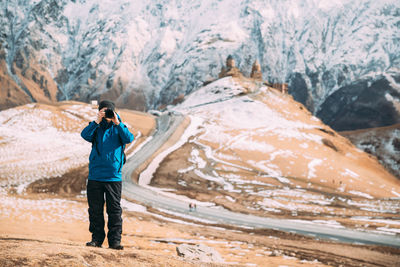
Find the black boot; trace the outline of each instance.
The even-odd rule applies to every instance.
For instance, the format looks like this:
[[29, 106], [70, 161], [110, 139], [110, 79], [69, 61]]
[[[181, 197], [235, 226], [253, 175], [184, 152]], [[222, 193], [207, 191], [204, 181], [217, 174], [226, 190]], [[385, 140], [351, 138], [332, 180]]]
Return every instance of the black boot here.
[[86, 243], [86, 246], [95, 247], [102, 247], [102, 245], [100, 243], [93, 240], [91, 241]]
[[123, 246], [118, 243], [116, 244], [110, 244], [109, 247], [111, 249], [119, 250], [123, 250], [125, 248]]

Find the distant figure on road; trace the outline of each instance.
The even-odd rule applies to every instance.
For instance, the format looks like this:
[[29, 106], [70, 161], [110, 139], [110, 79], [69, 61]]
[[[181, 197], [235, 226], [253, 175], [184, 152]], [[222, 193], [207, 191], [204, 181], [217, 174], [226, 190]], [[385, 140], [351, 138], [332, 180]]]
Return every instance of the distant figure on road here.
[[90, 223], [89, 230], [92, 234], [92, 240], [85, 245], [95, 247], [101, 247], [105, 238], [105, 233], [104, 229], [105, 223], [103, 212], [105, 203], [108, 216], [108, 233], [107, 235], [109, 247], [113, 249], [122, 250], [121, 240], [122, 228], [122, 209], [120, 205], [122, 185], [122, 167], [125, 162], [125, 155], [124, 151], [125, 145], [133, 141], [134, 136], [122, 122], [120, 117], [115, 111], [115, 106], [113, 102], [105, 100], [99, 104], [97, 117], [95, 121], [90, 122], [88, 126], [83, 129], [81, 136], [87, 141], [92, 143], [92, 149], [89, 158], [89, 175], [87, 185], [87, 194], [89, 218]]
[[189, 211], [196, 211], [196, 207], [197, 208], [195, 203], [190, 203], [189, 206]]

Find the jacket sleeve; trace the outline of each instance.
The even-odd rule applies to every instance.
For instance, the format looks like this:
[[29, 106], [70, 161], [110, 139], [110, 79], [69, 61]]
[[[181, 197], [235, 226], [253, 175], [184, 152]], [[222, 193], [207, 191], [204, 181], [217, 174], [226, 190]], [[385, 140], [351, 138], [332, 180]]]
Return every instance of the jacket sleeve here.
[[93, 121], [89, 123], [89, 125], [84, 128], [81, 133], [81, 137], [87, 141], [92, 143], [93, 135], [95, 131], [99, 126], [96, 122]]
[[132, 142], [134, 139], [134, 135], [132, 134], [124, 123], [120, 122], [118, 126], [117, 125], [119, 136], [120, 134], [121, 139], [123, 143], [123, 144], [127, 144]]

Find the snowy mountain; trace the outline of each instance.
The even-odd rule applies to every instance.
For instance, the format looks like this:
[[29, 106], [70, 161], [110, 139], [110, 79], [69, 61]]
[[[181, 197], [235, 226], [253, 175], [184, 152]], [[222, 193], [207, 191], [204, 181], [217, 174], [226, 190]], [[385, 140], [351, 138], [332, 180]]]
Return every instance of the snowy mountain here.
[[[271, 82], [288, 83], [291, 95], [326, 122], [341, 130], [352, 128], [348, 123], [335, 123], [341, 117], [349, 113], [331, 112], [357, 106], [354, 118], [369, 121], [372, 111], [392, 110], [393, 116], [375, 121], [379, 126], [399, 122], [399, 112], [392, 107], [399, 103], [400, 47], [398, 40], [400, 33], [400, 5], [398, 1], [346, 0], [327, 1], [303, 0], [294, 1], [260, 0], [153, 1], [69, 0], [13, 0], [0, 2], [0, 17], [1, 73], [1, 108], [34, 101], [76, 99], [85, 101], [106, 97], [116, 100], [120, 106], [141, 110], [159, 108], [199, 88], [206, 81], [216, 78], [228, 55], [232, 55], [239, 69], [248, 77], [254, 60], [260, 61], [264, 80]], [[358, 95], [371, 91], [379, 94], [379, 102], [366, 98], [359, 100]], [[381, 79], [385, 86], [370, 86]], [[359, 123], [356, 127], [368, 127], [367, 123]], [[369, 109], [371, 102], [375, 107]]]

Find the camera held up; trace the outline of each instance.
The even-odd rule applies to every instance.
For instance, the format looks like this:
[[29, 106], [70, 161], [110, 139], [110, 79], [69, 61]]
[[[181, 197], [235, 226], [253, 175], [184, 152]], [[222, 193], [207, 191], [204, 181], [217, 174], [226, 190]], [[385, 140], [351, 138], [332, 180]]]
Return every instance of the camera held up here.
[[106, 109], [105, 112], [105, 118], [113, 119], [114, 117], [114, 111], [111, 109]]

